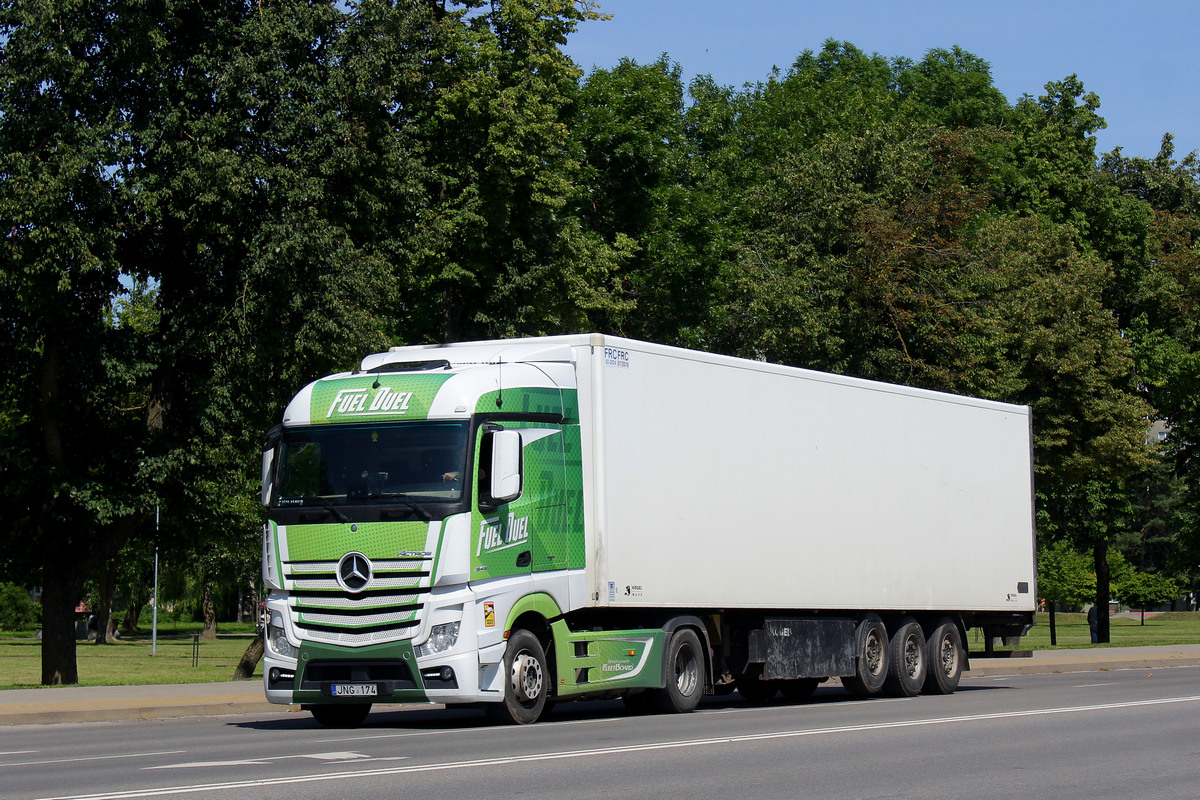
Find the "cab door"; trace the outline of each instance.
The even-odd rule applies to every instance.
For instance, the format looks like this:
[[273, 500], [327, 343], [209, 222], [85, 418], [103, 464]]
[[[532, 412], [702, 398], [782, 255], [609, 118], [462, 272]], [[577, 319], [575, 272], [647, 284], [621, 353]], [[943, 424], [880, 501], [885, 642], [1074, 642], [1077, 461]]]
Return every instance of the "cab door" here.
[[[562, 428], [528, 421], [481, 426], [476, 445], [476, 479], [472, 542], [472, 581], [566, 568], [568, 543], [566, 501], [564, 483], [564, 449]], [[519, 495], [507, 502], [494, 502], [490, 496], [491, 435], [500, 430], [517, 431], [521, 440], [521, 485]]]

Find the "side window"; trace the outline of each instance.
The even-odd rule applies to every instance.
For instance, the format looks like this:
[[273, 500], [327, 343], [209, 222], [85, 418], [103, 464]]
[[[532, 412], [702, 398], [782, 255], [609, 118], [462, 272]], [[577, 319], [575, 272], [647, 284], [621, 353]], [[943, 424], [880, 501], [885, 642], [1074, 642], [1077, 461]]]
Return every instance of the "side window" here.
[[492, 456], [492, 439], [491, 432], [485, 430], [480, 432], [480, 442], [477, 455], [478, 460], [477, 481], [477, 490], [478, 506], [483, 507], [494, 505], [490, 492], [490, 479], [489, 475]]

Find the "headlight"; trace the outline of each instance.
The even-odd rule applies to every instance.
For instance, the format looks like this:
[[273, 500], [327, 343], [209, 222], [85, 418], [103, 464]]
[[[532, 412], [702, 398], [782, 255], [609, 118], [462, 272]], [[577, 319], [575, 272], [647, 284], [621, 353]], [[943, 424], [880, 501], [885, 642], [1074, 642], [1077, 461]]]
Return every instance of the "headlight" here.
[[427, 642], [414, 648], [418, 657], [422, 657], [437, 654], [448, 650], [456, 645], [461, 623], [457, 621], [452, 623], [437, 625], [433, 626], [430, 636]]
[[278, 612], [272, 612], [266, 633], [266, 641], [271, 650], [277, 655], [288, 658], [296, 658], [297, 650], [288, 640], [284, 627], [283, 616]]

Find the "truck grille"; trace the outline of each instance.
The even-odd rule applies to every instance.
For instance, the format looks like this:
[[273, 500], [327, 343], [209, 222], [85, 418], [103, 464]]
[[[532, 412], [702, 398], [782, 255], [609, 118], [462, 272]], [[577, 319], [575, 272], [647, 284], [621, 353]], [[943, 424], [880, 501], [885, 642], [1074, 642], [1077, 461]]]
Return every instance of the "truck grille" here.
[[338, 561], [284, 562], [284, 574], [290, 588], [289, 607], [292, 623], [309, 640], [353, 646], [409, 638], [421, 624], [421, 614], [430, 584], [429, 558], [377, 560], [371, 563], [372, 579], [361, 592], [351, 593], [344, 590], [337, 580]]

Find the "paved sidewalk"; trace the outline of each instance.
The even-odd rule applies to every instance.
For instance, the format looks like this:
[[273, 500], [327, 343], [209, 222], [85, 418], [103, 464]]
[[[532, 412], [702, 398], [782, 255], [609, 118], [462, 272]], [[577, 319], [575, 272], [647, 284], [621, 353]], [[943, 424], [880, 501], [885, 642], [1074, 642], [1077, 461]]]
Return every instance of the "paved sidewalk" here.
[[164, 685], [79, 687], [74, 686], [0, 691], [0, 725], [12, 725], [169, 718], [177, 717], [270, 712], [284, 712], [290, 707], [268, 703], [265, 698], [262, 679], [244, 681]]
[[[0, 691], [0, 725], [14, 725], [163, 718], [250, 713], [286, 713], [291, 707], [266, 703], [260, 679], [250, 681], [165, 685], [92, 687], [61, 687]], [[1200, 645], [1174, 645], [1168, 646], [1035, 651], [1032, 658], [971, 659], [971, 671], [964, 674], [964, 679], [1010, 675], [1131, 669], [1156, 669], [1181, 666], [1200, 666]]]
[[1034, 651], [1032, 658], [971, 658], [971, 670], [963, 675], [967, 678], [1022, 674], [1059, 673], [1124, 669], [1153, 669], [1182, 666], [1200, 666], [1200, 644], [1049, 650]]

